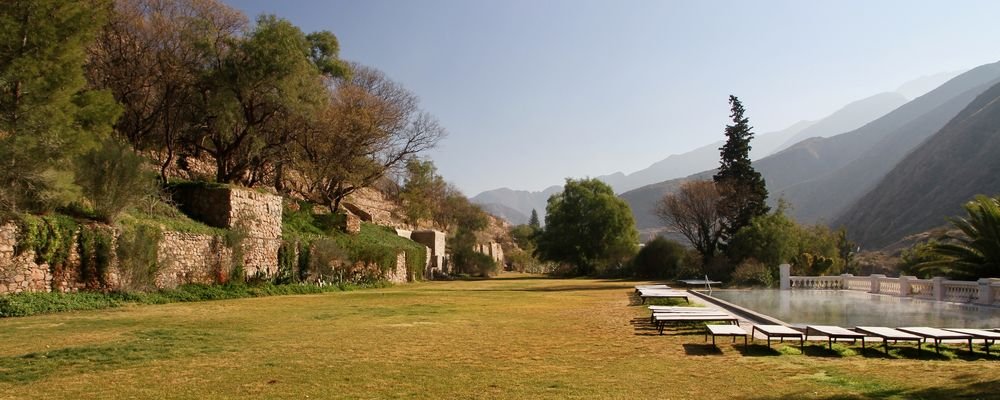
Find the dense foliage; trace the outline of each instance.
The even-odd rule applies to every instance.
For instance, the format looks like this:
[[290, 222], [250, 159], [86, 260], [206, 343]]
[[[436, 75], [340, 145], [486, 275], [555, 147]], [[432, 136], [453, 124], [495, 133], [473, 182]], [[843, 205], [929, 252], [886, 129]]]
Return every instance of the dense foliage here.
[[639, 251], [632, 261], [633, 272], [636, 277], [655, 279], [671, 279], [677, 277], [679, 273], [685, 269], [685, 265], [689, 259], [686, 248], [678, 243], [661, 237], [657, 237], [651, 241], [647, 242]]
[[923, 275], [940, 275], [958, 279], [975, 279], [987, 277], [1000, 277], [1000, 198], [992, 198], [980, 195], [963, 206], [967, 213], [967, 217], [957, 217], [949, 220], [962, 233], [946, 235], [943, 241], [929, 243], [926, 248], [915, 250], [930, 253], [914, 268]]
[[766, 214], [769, 210], [766, 201], [768, 194], [763, 176], [753, 168], [749, 155], [751, 148], [750, 142], [753, 137], [752, 128], [749, 124], [749, 119], [744, 116], [745, 110], [742, 104], [736, 96], [730, 96], [731, 116], [733, 124], [726, 126], [725, 133], [727, 140], [720, 150], [721, 160], [719, 169], [713, 177], [720, 194], [718, 209], [722, 219], [722, 242], [728, 242], [740, 229], [749, 224], [754, 217]]
[[638, 236], [632, 214], [626, 202], [616, 196], [608, 185], [596, 179], [585, 179], [581, 180], [567, 179], [563, 192], [553, 195], [548, 201], [545, 228], [538, 236], [537, 253], [542, 260], [571, 264], [578, 275], [609, 272], [620, 268], [635, 254], [638, 244]]

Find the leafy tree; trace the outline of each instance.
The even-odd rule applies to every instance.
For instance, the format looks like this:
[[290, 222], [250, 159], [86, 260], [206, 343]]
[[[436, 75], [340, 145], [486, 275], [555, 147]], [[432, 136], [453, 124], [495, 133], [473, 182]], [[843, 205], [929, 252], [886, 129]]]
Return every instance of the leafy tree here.
[[733, 124], [726, 126], [725, 132], [727, 140], [720, 150], [721, 161], [719, 170], [713, 177], [721, 196], [718, 207], [723, 219], [723, 243], [728, 242], [742, 227], [747, 226], [754, 217], [766, 214], [770, 210], [766, 203], [767, 191], [764, 179], [753, 167], [749, 155], [751, 148], [750, 142], [753, 137], [752, 128], [749, 124], [749, 119], [744, 116], [745, 109], [737, 97], [730, 95], [729, 100]]
[[416, 96], [375, 69], [355, 64], [351, 66], [351, 78], [337, 81], [328, 109], [322, 111], [316, 128], [305, 130], [296, 141], [293, 166], [297, 179], [288, 185], [292, 190], [308, 198], [336, 209], [343, 198], [361, 188], [370, 186], [402, 166], [411, 167], [408, 160], [434, 147], [446, 133], [434, 119], [419, 109]]
[[93, 45], [89, 47], [88, 78], [93, 85], [109, 90], [124, 107], [123, 115], [115, 125], [116, 132], [138, 150], [146, 151], [157, 159], [162, 181], [167, 181], [169, 168], [179, 157], [181, 136], [200, 126], [204, 122], [198, 119], [199, 81], [216, 59], [208, 49], [223, 49], [246, 28], [246, 18], [239, 12], [214, 0], [117, 0], [114, 5], [110, 19]]
[[974, 279], [988, 277], [1000, 277], [1000, 198], [991, 198], [984, 195], [979, 195], [963, 206], [968, 216], [951, 218], [950, 222], [962, 233], [958, 234], [946, 234], [944, 240], [931, 244], [931, 252], [941, 258], [926, 261], [918, 265], [917, 269], [927, 275], [937, 274], [951, 277], [955, 279]]
[[435, 165], [430, 161], [422, 161], [418, 159], [410, 159], [406, 166], [407, 173], [400, 196], [403, 202], [405, 215], [408, 222], [415, 225], [421, 220], [432, 221], [441, 216], [443, 203], [447, 189], [447, 184], [441, 176], [437, 174]]
[[538, 236], [538, 254], [541, 259], [572, 264], [576, 269], [576, 273], [583, 275], [599, 272], [599, 268], [618, 265], [636, 252], [638, 236], [632, 214], [624, 200], [617, 197], [609, 186], [595, 179], [585, 179], [579, 180], [567, 179], [563, 192], [552, 196], [548, 199], [545, 229]]
[[74, 184], [73, 163], [76, 157], [95, 147], [109, 132], [121, 110], [108, 92], [87, 90], [83, 70], [86, 57], [85, 48], [95, 37], [106, 16], [107, 2], [98, 0], [70, 2], [57, 0], [8, 1], [0, 9], [0, 204], [5, 209], [44, 211], [63, 205], [78, 198], [81, 190]]
[[658, 236], [654, 239], [643, 246], [633, 260], [633, 268], [636, 276], [644, 278], [658, 278], [667, 279], [676, 277], [678, 272], [683, 268], [682, 264], [686, 258], [687, 251], [684, 246], [676, 242]]
[[195, 151], [207, 154], [215, 161], [217, 182], [239, 182], [248, 186], [254, 186], [268, 178], [285, 155], [287, 145], [303, 130], [308, 128], [312, 119], [326, 102], [327, 98], [319, 67], [313, 63], [311, 43], [300, 29], [287, 21], [273, 16], [263, 15], [258, 18], [254, 27], [245, 37], [229, 38], [206, 50], [213, 61], [200, 81], [197, 104], [199, 127], [186, 136], [185, 143]]
[[842, 231], [834, 231], [823, 225], [801, 226], [785, 214], [786, 206], [782, 201], [777, 209], [770, 213], [753, 218], [750, 224], [742, 228], [729, 243], [730, 258], [733, 263], [745, 264], [755, 271], [757, 263], [762, 264], [775, 274], [777, 266], [783, 263], [791, 263], [796, 274], [809, 275], [821, 275], [841, 273], [846, 262], [842, 255], [843, 242], [846, 238]]
[[541, 226], [539, 218], [536, 210], [532, 209], [530, 217], [528, 222], [528, 226], [532, 228], [536, 232], [541, 230]]
[[716, 185], [710, 181], [690, 181], [684, 183], [677, 192], [664, 196], [657, 205], [655, 212], [664, 223], [681, 233], [701, 256], [704, 264], [710, 262], [715, 256], [722, 233], [722, 216], [718, 208], [720, 199]]

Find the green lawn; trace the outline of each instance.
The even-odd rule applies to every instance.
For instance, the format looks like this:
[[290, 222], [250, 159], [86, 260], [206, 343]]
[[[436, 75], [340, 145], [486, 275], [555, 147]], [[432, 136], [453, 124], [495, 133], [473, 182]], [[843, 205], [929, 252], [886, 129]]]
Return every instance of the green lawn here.
[[911, 346], [886, 357], [875, 351], [861, 352], [859, 347], [839, 345], [829, 353], [817, 342], [800, 355], [796, 346], [778, 345], [773, 353], [762, 345], [752, 346], [748, 355], [722, 339], [721, 353], [705, 345], [699, 330], [658, 336], [644, 324], [645, 307], [630, 305], [631, 282], [574, 279], [561, 280], [522, 275], [508, 275], [494, 280], [417, 283], [390, 288], [320, 294], [130, 307], [0, 320], [0, 398], [512, 398], [761, 398], [1000, 398], [1000, 358], [966, 354], [956, 346], [940, 359], [925, 351], [921, 360]]

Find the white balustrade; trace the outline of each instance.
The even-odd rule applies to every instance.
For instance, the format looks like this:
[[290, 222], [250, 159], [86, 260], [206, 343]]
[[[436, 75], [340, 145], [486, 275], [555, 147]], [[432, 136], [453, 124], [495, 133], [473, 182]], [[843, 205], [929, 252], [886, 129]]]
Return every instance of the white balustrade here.
[[966, 303], [973, 302], [978, 298], [979, 292], [979, 286], [977, 282], [958, 281], [947, 280], [943, 282], [944, 292], [944, 297], [942, 300], [954, 302], [961, 302]]
[[933, 300], [1000, 306], [1000, 279], [981, 279], [977, 281], [956, 281], [938, 277], [930, 279], [920, 279], [910, 276], [905, 276], [898, 278], [892, 278], [877, 274], [866, 277], [856, 277], [850, 274], [845, 274], [838, 276], [788, 276], [783, 274], [781, 288], [802, 289], [832, 289], [864, 291], [874, 293]]
[[912, 279], [909, 281], [910, 285], [910, 290], [909, 295], [916, 298], [929, 299], [934, 299], [933, 281], [928, 279]]

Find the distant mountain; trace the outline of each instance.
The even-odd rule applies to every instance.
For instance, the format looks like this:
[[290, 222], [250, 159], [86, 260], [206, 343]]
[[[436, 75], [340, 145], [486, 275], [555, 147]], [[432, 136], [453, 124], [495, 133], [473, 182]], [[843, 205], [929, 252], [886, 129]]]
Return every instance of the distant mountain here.
[[835, 226], [844, 225], [848, 230], [850, 237], [866, 247], [875, 248], [890, 244], [903, 237], [945, 224], [946, 217], [964, 215], [961, 205], [977, 194], [995, 195], [1000, 194], [1000, 93], [1000, 83], [981, 94], [939, 131], [921, 144], [904, 158], [869, 192], [862, 197], [835, 220]]
[[[515, 211], [524, 216], [526, 222], [531, 213], [532, 209], [536, 210], [539, 216], [540, 220], [544, 223], [547, 201], [551, 195], [562, 191], [562, 186], [557, 185], [547, 188], [542, 191], [531, 191], [515, 190], [507, 188], [501, 188], [483, 192], [469, 199], [474, 203], [487, 207], [501, 207]], [[514, 221], [508, 220], [508, 221], [515, 225]], [[497, 214], [499, 217], [504, 215]]]
[[952, 72], [946, 72], [920, 77], [905, 83], [894, 91], [910, 99], [914, 99], [923, 95], [932, 90], [965, 71], [954, 71]]
[[[719, 161], [719, 149], [722, 145], [723, 141], [717, 141], [685, 153], [672, 155], [645, 168], [631, 174], [626, 175], [620, 172], [610, 175], [596, 177], [600, 180], [612, 186], [616, 193], [622, 193], [655, 182], [682, 177], [714, 167]], [[783, 130], [761, 134], [754, 141], [751, 152], [751, 158], [763, 157], [773, 152], [777, 146], [785, 142], [789, 138], [815, 123], [808, 121], [801, 121]]]
[[485, 211], [495, 216], [502, 218], [513, 225], [517, 225], [526, 224], [530, 218], [529, 216], [519, 211], [501, 204], [495, 203], [488, 203], [486, 204], [480, 204]]
[[[767, 183], [772, 202], [782, 196], [791, 203], [793, 215], [802, 222], [812, 222], [830, 219], [856, 200], [883, 177], [898, 161], [923, 140], [939, 129], [1000, 77], [1000, 62], [978, 67], [954, 78], [932, 91], [853, 131], [827, 138], [809, 138], [789, 148], [754, 162], [755, 168], [762, 173]], [[649, 185], [621, 195], [631, 204], [639, 229], [657, 227], [662, 224], [651, 212], [653, 205], [665, 194], [677, 188], [680, 181], [687, 179], [710, 179], [714, 171], [706, 171], [686, 178]]]
[[[954, 78], [937, 88], [897, 109], [883, 117], [857, 130], [819, 141], [803, 148], [796, 146], [776, 155], [772, 160], [764, 159], [759, 163], [774, 197], [783, 196], [793, 207], [792, 214], [802, 222], [830, 221], [872, 188], [904, 157], [926, 139], [939, 130], [977, 97], [1000, 80], [1000, 62], [978, 67]], [[811, 176], [798, 182], [775, 178], [799, 167], [787, 161], [793, 157], [777, 157], [785, 153], [794, 151], [805, 152], [810, 156], [819, 155], [814, 161], [835, 167], [824, 173]]]
[[880, 117], [906, 103], [909, 99], [898, 93], [886, 92], [871, 96], [867, 98], [850, 103], [832, 114], [796, 134], [775, 148], [773, 153], [778, 152], [809, 138], [818, 137], [824, 138], [841, 134], [858, 128]]

